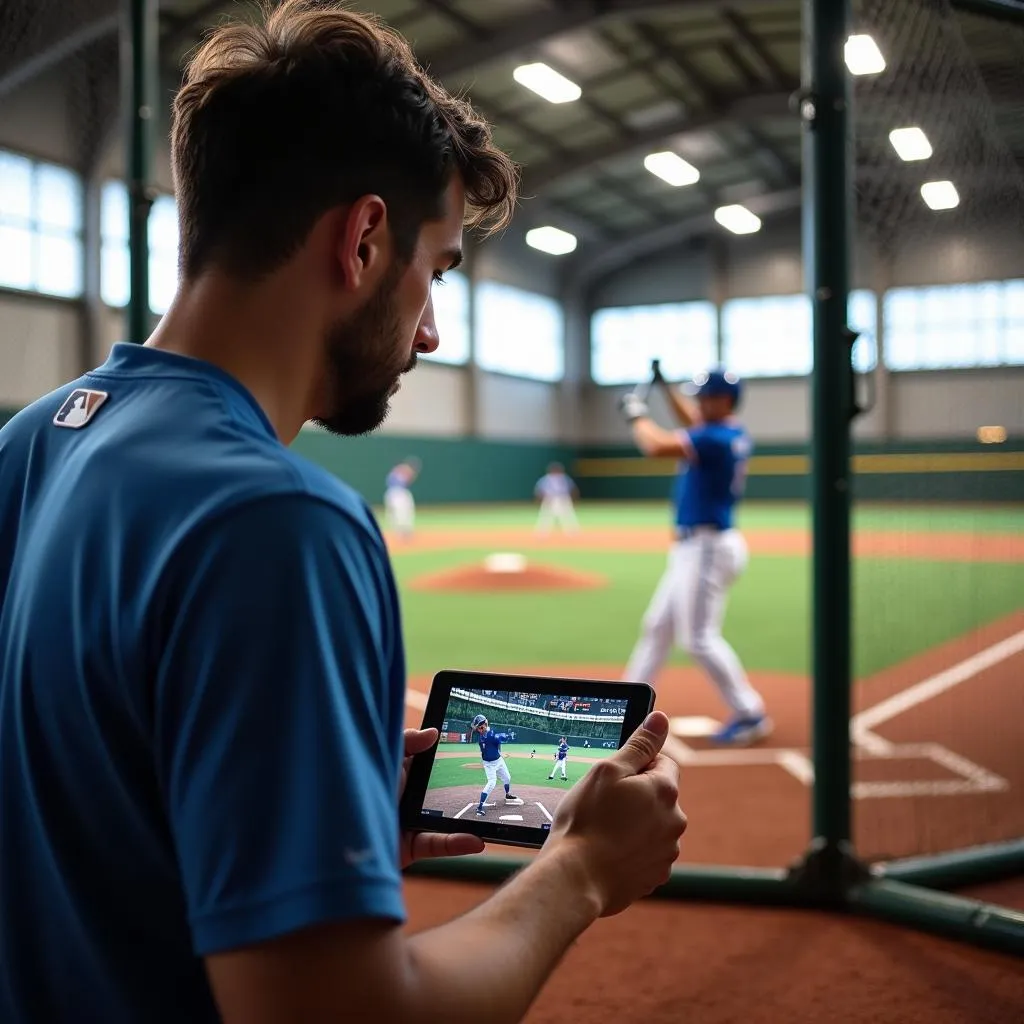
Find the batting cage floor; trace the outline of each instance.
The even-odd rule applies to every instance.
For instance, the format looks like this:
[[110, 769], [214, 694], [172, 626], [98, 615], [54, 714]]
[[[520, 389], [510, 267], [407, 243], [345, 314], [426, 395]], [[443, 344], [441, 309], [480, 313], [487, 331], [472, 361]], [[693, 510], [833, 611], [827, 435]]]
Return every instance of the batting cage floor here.
[[[699, 1021], [703, 1024], [831, 1024], [842, 1021], [886, 1024], [1019, 1024], [1024, 1018], [1024, 973], [1018, 960], [865, 918], [805, 911], [653, 901], [640, 902], [619, 916], [597, 922], [570, 951], [523, 1021], [527, 1024], [548, 1024], [552, 1019], [585, 1021], [589, 1024], [676, 1024], [680, 1021]], [[488, 896], [486, 886], [410, 878], [407, 883], [411, 931], [434, 926], [465, 912]], [[963, 893], [1024, 910], [1024, 879]]]

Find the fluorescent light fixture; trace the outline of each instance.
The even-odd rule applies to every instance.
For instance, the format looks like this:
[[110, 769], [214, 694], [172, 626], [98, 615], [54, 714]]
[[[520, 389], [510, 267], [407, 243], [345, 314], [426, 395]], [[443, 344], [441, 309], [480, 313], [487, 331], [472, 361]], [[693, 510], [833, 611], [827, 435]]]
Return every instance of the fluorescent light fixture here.
[[673, 186], [679, 187], [696, 183], [700, 177], [699, 171], [692, 165], [671, 150], [648, 154], [644, 160], [644, 166], [651, 173]]
[[947, 180], [923, 183], [920, 189], [923, 200], [932, 210], [945, 210], [952, 209], [958, 206], [960, 201], [958, 193], [953, 183]]
[[565, 255], [574, 251], [577, 246], [577, 240], [574, 235], [552, 226], [544, 226], [528, 230], [525, 237], [528, 245], [540, 251], [553, 255]]
[[893, 129], [889, 134], [889, 139], [898, 156], [905, 161], [913, 161], [926, 159], [931, 156], [933, 151], [931, 145], [923, 131], [918, 126]]
[[739, 204], [733, 204], [720, 207], [714, 211], [714, 218], [719, 224], [735, 234], [749, 234], [757, 232], [761, 226], [761, 220], [745, 207]]
[[582, 90], [577, 84], [569, 80], [547, 65], [541, 62], [517, 66], [512, 73], [515, 81], [552, 103], [557, 104], [575, 101], [582, 95]]
[[844, 49], [844, 56], [846, 64], [850, 73], [857, 76], [882, 73], [886, 66], [886, 62], [877, 45], [871, 36], [866, 34], [856, 34], [849, 37], [846, 42]]

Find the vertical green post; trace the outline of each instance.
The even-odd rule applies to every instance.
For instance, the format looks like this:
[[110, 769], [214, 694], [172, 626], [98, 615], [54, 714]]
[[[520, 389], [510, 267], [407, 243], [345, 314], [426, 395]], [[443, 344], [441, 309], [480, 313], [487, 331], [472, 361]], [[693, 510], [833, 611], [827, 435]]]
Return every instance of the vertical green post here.
[[158, 73], [158, 0], [122, 0], [121, 49], [121, 82], [124, 123], [124, 160], [129, 209], [129, 298], [126, 314], [125, 338], [129, 341], [142, 344], [150, 334], [148, 220], [152, 199], [150, 180]]
[[805, 276], [813, 305], [812, 445], [813, 559], [813, 752], [815, 771], [813, 826], [816, 848], [826, 861], [819, 865], [835, 887], [840, 885], [840, 871], [851, 838], [849, 724], [851, 695], [850, 448], [850, 422], [852, 411], [852, 372], [846, 327], [851, 243], [851, 149], [849, 138], [850, 85], [843, 55], [849, 19], [848, 0], [804, 0], [804, 77], [801, 112], [805, 122], [803, 228]]

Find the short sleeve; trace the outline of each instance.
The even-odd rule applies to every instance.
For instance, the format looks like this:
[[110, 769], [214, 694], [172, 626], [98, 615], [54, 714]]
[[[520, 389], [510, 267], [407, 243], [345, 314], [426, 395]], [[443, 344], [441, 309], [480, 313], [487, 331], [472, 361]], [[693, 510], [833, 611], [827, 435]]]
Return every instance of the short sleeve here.
[[322, 922], [363, 916], [404, 921], [399, 864], [397, 804], [403, 721], [404, 672], [397, 599], [387, 554], [380, 537], [333, 505], [305, 495], [285, 495], [254, 502], [201, 529], [176, 554], [161, 591], [159, 670], [154, 695], [156, 769], [182, 880], [195, 952], [200, 955], [249, 944]]
[[720, 438], [713, 432], [703, 427], [697, 427], [690, 430], [680, 432], [681, 439], [688, 458], [697, 460], [706, 466], [713, 464], [722, 453], [722, 443]]

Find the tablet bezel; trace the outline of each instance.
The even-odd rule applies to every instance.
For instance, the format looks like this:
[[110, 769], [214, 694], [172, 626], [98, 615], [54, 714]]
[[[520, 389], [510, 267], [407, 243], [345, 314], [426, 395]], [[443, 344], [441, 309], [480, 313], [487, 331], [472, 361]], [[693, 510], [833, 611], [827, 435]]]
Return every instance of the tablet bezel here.
[[[605, 699], [627, 701], [619, 742], [621, 746], [642, 723], [654, 706], [655, 691], [647, 684], [574, 677], [544, 676], [448, 669], [438, 672], [433, 679], [420, 728], [436, 728], [440, 733], [452, 688], [505, 690], [528, 693], [581, 693]], [[476, 818], [467, 820], [425, 815], [421, 814], [438, 745], [416, 756], [411, 761], [399, 813], [403, 830], [446, 834], [467, 833], [478, 836], [488, 843], [536, 849], [542, 846], [550, 834], [549, 830], [512, 825]]]

